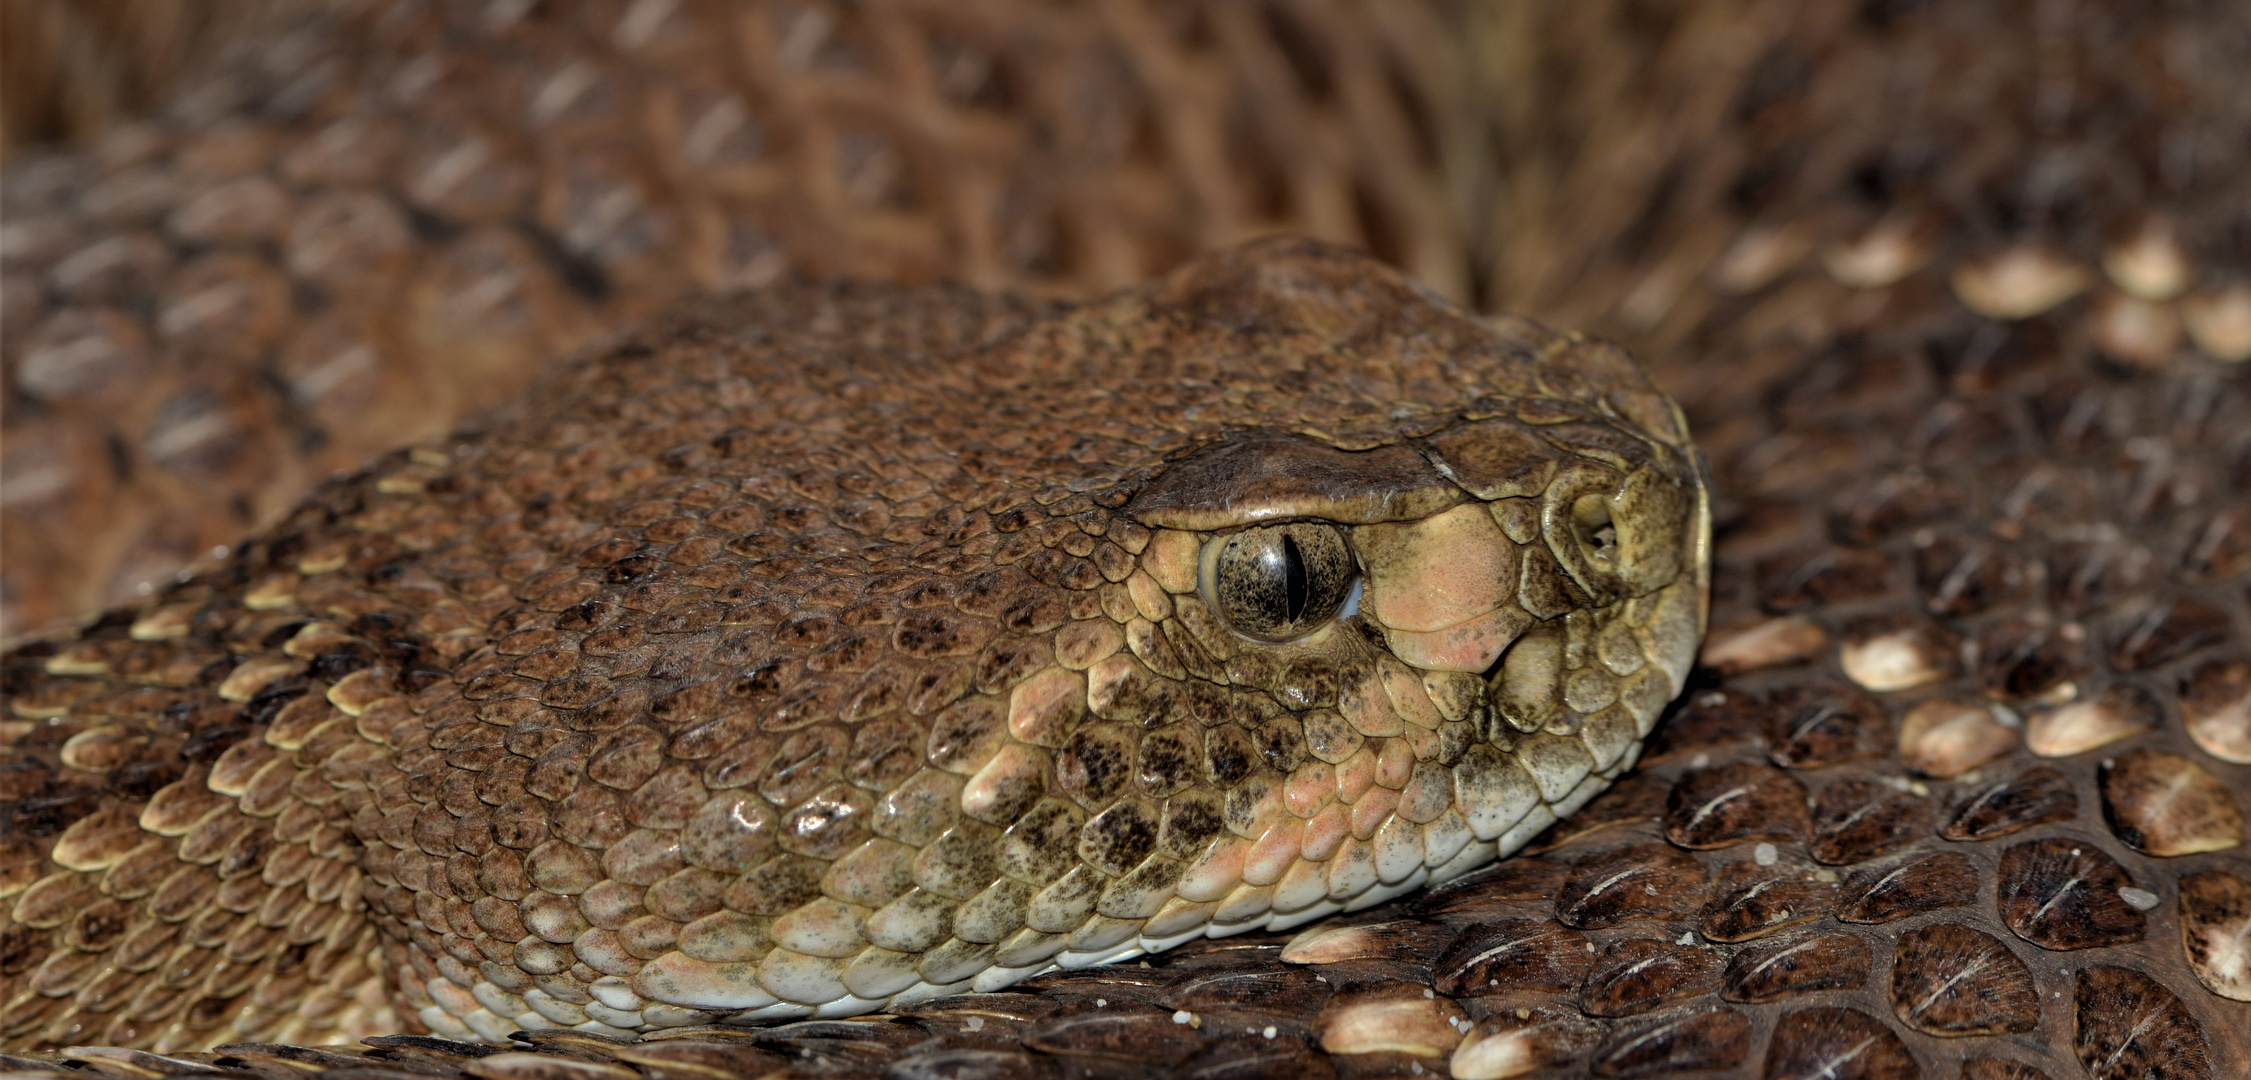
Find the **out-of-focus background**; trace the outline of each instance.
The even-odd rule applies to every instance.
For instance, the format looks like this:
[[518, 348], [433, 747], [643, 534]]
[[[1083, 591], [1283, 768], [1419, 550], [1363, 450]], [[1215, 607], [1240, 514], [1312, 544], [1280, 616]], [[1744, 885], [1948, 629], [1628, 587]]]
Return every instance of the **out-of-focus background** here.
[[199, 3], [192, 0], [8, 0], [0, 5], [0, 164], [12, 160], [21, 147], [79, 143], [159, 106], [192, 58], [210, 50], [236, 19], [259, 16], [229, 3]]

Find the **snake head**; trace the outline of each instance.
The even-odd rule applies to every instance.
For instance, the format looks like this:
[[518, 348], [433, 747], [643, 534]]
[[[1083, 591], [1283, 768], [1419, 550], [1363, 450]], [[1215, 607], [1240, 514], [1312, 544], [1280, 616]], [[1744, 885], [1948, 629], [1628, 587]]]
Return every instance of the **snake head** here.
[[[1289, 416], [1275, 426], [1241, 426], [1182, 451], [1141, 483], [1122, 513], [1157, 532], [1141, 562], [1178, 597], [1181, 619], [1225, 666], [1224, 683], [1265, 692], [1301, 717], [1311, 757], [1348, 770], [1364, 748], [1403, 738], [1419, 759], [1453, 765], [1480, 755], [1505, 754], [1533, 776], [1538, 813], [1457, 773], [1461, 807], [1483, 834], [1507, 823], [1502, 852], [1597, 792], [1630, 763], [1667, 702], [1682, 689], [1705, 625], [1710, 523], [1708, 488], [1679, 412], [1616, 347], [1510, 319], [1470, 320], [1426, 296], [1399, 296], [1424, 326], [1443, 318], [1454, 336], [1455, 362], [1434, 368], [1451, 385], [1378, 415]], [[1232, 318], [1240, 326], [1289, 318], [1289, 299], [1318, 289], [1288, 286], [1271, 265], [1252, 287], [1202, 287], [1207, 306], [1257, 309]]]

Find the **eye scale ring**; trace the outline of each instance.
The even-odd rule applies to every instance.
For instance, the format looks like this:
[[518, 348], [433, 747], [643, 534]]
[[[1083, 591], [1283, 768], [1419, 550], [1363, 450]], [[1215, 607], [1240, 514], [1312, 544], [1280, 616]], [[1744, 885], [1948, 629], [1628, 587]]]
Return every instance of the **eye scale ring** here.
[[1207, 604], [1239, 635], [1258, 641], [1283, 642], [1305, 636], [1337, 617], [1359, 573], [1343, 530], [1322, 522], [1296, 522], [1246, 529], [1208, 539], [1199, 557], [1199, 590]]

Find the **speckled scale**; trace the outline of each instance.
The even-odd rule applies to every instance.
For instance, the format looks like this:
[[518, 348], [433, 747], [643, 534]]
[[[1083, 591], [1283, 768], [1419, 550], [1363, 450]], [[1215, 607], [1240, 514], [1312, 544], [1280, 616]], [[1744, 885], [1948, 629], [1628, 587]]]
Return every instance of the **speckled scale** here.
[[[1740, 1065], [1745, 1076], [1962, 1076], [1968, 1080], [2119, 1074], [2189, 1068], [2201, 1046], [2208, 1066], [2202, 1075], [2232, 1076], [2245, 1066], [2210, 940], [2225, 944], [2239, 920], [2219, 874], [2241, 876], [2231, 854], [2148, 855], [2125, 843], [2104, 812], [2102, 764], [2145, 748], [2189, 760], [2233, 787], [2241, 756], [2234, 636], [2248, 624], [2228, 570], [2234, 549], [2225, 492], [2244, 475], [2242, 450], [2224, 420], [2242, 411], [2238, 369], [2198, 355], [2199, 339], [2175, 339], [2176, 351], [2134, 362], [2100, 334], [2128, 284], [2138, 280], [2113, 256], [2112, 220], [2149, 209], [2177, 216], [2185, 235], [2225, 235], [2235, 145], [2223, 137], [2198, 140], [2200, 161], [2188, 180], [2170, 173], [2164, 195], [2116, 178], [2163, 171], [2146, 146], [2113, 133], [2233, 128], [2228, 108], [2213, 108], [2213, 87], [2232, 99], [2234, 82], [2208, 60], [2241, 40], [2236, 14], [2223, 9], [2196, 14], [2078, 5], [2027, 33], [2020, 12], [1999, 4], [1892, 6], [1839, 19], [1768, 20], [1734, 26], [1751, 62], [1716, 72], [1705, 65], [1675, 75], [1648, 63], [1650, 91], [1685, 101], [1734, 93], [1715, 131], [1684, 133], [1695, 122], [1674, 110], [1655, 110], [1679, 156], [1636, 155], [1654, 177], [1671, 169], [1694, 179], [1635, 187], [1636, 166], [1600, 152], [1584, 155], [1601, 182], [1509, 184], [1510, 198], [1640, 190], [1656, 201], [1633, 221], [1633, 244], [1618, 243], [1604, 214], [1537, 214], [1577, 240], [1595, 267], [1500, 243], [1489, 276], [1513, 302], [1569, 322], [1608, 328], [1656, 357], [1675, 358], [1671, 384], [1726, 496], [1720, 529], [1715, 625], [1763, 626], [1778, 614], [1761, 606], [1767, 598], [1792, 604], [1795, 622], [1771, 626], [1766, 666], [1722, 666], [1695, 676], [1700, 684], [1648, 744], [1642, 763], [1664, 792], [1742, 752], [1765, 753], [1818, 796], [1832, 784], [1865, 776], [1938, 810], [1935, 826], [1864, 863], [1823, 869], [1794, 837], [1749, 838], [1696, 853], [1677, 850], [1650, 822], [1623, 813], [1586, 832], [1547, 828], [1539, 858], [1473, 876], [1414, 903], [1414, 913], [1466, 925], [1558, 916], [1557, 894], [1606, 852], [1643, 844], [1663, 864], [1675, 855], [1705, 870], [1695, 899], [1654, 918], [1628, 919], [1589, 932], [1598, 944], [1689, 937], [1687, 946], [1723, 959], [1748, 954], [1800, 935], [1838, 930], [1865, 936], [1879, 959], [1866, 985], [1819, 1000], [1737, 1004], [1754, 1032]], [[1575, 1002], [1595, 999], [1502, 987], [1482, 998], [1496, 1010], [1483, 1016], [1474, 1006], [1457, 1021], [1428, 986], [1430, 950], [1381, 970], [1305, 967], [1267, 1016], [1233, 1026], [1182, 997], [1137, 1015], [1134, 1028], [1156, 1047], [1197, 1040], [1180, 1069], [1411, 1072], [1410, 1064], [1475, 1076], [1475, 1066], [1497, 1060], [1540, 1062], [1562, 1075], [1633, 1070], [1652, 1059], [1627, 1052], [1642, 1023], [1590, 1017]], [[895, 1007], [909, 1038], [823, 1022], [755, 1034], [707, 1032], [624, 1046], [579, 1032], [580, 1042], [539, 1041], [540, 1054], [573, 1053], [572, 1076], [666, 1061], [666, 1047], [737, 1047], [736, 1054], [691, 1059], [701, 1068], [763, 1073], [786, 1059], [874, 1070], [877, 1061], [850, 1048], [907, 1045], [934, 1073], [976, 1065], [1045, 1074], [1075, 1060], [1130, 1063], [1024, 1049], [1023, 1034], [1060, 1002], [1153, 1002], [1154, 988], [1178, 976], [1162, 956], [1124, 976], [1094, 971], [1040, 979], [1030, 993], [975, 995], [950, 1010], [943, 1001]], [[802, 544], [726, 545], [749, 534], [777, 537], [768, 522], [814, 502], [786, 477], [731, 476], [758, 512], [714, 527], [715, 553], [699, 569], [731, 572], [727, 614], [705, 630], [681, 630], [732, 676], [776, 658], [743, 647], [743, 634], [763, 634], [787, 621], [784, 612], [750, 610], [750, 585], [834, 620], [837, 633], [820, 647], [897, 624], [873, 620], [873, 586], [812, 595], [814, 566], [873, 566], [841, 525]], [[2040, 1030], [2015, 1038], [1978, 1034], [1927, 1036], [1895, 1012], [1891, 976], [1901, 947], [1936, 926], [1962, 926], [2019, 956], [2046, 991]], [[323, 768], [350, 785], [322, 805], [296, 802], [277, 819], [306, 844], [334, 853], [338, 837], [365, 833], [394, 855], [369, 862], [372, 904], [415, 920], [451, 914], [407, 902], [407, 880], [433, 881], [431, 865], [402, 864], [385, 835], [419, 851], [418, 819], [390, 822], [384, 808], [413, 801], [406, 785], [372, 783], [350, 754]], [[2128, 911], [2149, 907], [2140, 939], [2054, 953], [2038, 946], [2042, 935], [2059, 944], [2076, 921], [2020, 920], [2030, 938], [2008, 920], [2051, 879], [2012, 860], [2012, 849], [2026, 843], [2092, 844], [2117, 863], [2126, 880], [2112, 890]], [[1957, 287], [1989, 242], [2007, 253], [2030, 218], [2008, 192], [2039, 191], [2063, 198], [2073, 213], [2042, 218], [2040, 229], [2088, 286], [2081, 298], [2027, 318], [1987, 319]], [[545, 982], [510, 992], [527, 1004], [568, 1011], [616, 1007], [594, 992], [591, 966], [519, 928], [496, 924], [479, 942], [411, 926], [391, 951], [424, 977], [476, 959], [505, 964], [512, 952], [549, 967]], [[1898, 754], [1902, 717], [1930, 698], [1999, 704], [1991, 713], [2025, 720], [2024, 746], [2007, 748], [1973, 775], [1912, 778]], [[45, 655], [15, 653], [7, 677], [18, 719], [35, 721], [18, 774], [40, 799], [28, 821], [50, 823], [83, 801], [58, 758], [64, 726], [47, 722], [103, 694], [72, 689], [95, 680], [42, 675]], [[1837, 878], [1836, 920], [1735, 944], [1697, 939], [1713, 882]], [[621, 672], [661, 662], [675, 672], [686, 650], [645, 633], [626, 593], [649, 583], [622, 582], [551, 612], [529, 612], [583, 636], [581, 671], [591, 656], [620, 657]], [[1405, 979], [1403, 992], [1355, 1000], [1417, 1019], [1408, 1048], [1331, 1054], [1288, 1025], [1317, 1014], [1331, 992], [1315, 971], [1331, 971], [1339, 989]], [[1937, 625], [1948, 636], [1906, 638], [1872, 658], [1920, 664], [1889, 673], [1936, 678], [1904, 690], [1867, 691], [1876, 710], [1804, 738], [1771, 725], [1766, 703], [1797, 695], [1839, 700], [1855, 697], [1850, 682], [1887, 673], [1858, 650], [1888, 627]], [[1600, 135], [1577, 136], [1587, 112], [1519, 106], [1607, 88], [1605, 81], [1560, 77], [1568, 47], [1540, 48], [1540, 62], [1502, 67], [1496, 78], [1528, 80], [1494, 124], [1505, 130], [1571, 123], [1575, 137], [1508, 140], [1522, 155], [1552, 144], [1601, 150]], [[631, 454], [584, 446], [537, 450], [512, 469], [495, 453], [471, 475], [505, 477], [518, 498], [638, 482], [606, 475]], [[950, 477], [925, 478], [971, 509], [934, 518], [975, 555], [927, 550], [898, 561], [960, 580], [985, 569], [948, 560], [978, 560], [999, 548], [991, 518], [1038, 502], [1030, 491], [971, 493]], [[177, 642], [163, 669], [169, 686], [214, 688], [282, 626], [288, 612], [249, 615], [231, 608], [209, 639], [237, 651], [220, 656], [201, 638]], [[183, 737], [187, 760], [211, 763], [298, 696], [325, 699], [326, 685], [210, 707], [211, 716], [167, 720], [155, 746]], [[415, 608], [365, 589], [366, 575], [394, 557], [378, 531], [360, 559], [301, 542], [277, 557], [314, 566], [336, 560], [356, 577], [348, 589], [307, 570], [297, 595], [362, 614]], [[520, 600], [510, 590], [552, 566], [518, 569], [495, 551], [490, 572], [510, 587], [465, 584], [459, 612], [418, 629], [436, 655], [462, 657], [474, 651], [445, 652]], [[515, 543], [552, 544], [567, 568], [574, 553], [605, 539], [620, 518], [575, 513], [566, 498], [520, 510], [498, 504]], [[800, 440], [779, 408], [733, 435], [667, 441], [655, 425], [629, 445], [664, 454], [666, 463], [734, 462], [765, 437]], [[951, 813], [972, 774], [960, 774], [914, 762], [898, 788], [944, 796], [872, 812], [879, 826], [864, 847]], [[980, 445], [990, 460], [1093, 455], [1127, 444], [1175, 450], [1181, 435], [1144, 424], [1145, 415], [1110, 425], [1070, 451], [1060, 446]], [[483, 280], [528, 289], [515, 315], [565, 308], [542, 291], [538, 254], [479, 233], [475, 251], [488, 257]], [[402, 1063], [452, 1069], [475, 1052], [437, 1040], [336, 1053], [320, 1064], [395, 1067]], [[2156, 323], [2192, 321], [2205, 288], [2241, 272], [2227, 253], [2198, 248], [2181, 297], [2148, 303]], [[1812, 578], [1821, 588], [1769, 591], [1761, 568], [1812, 568], [1823, 552], [1847, 554], [1888, 573]], [[522, 897], [523, 852], [494, 845], [476, 874], [445, 878], [463, 896], [485, 887]], [[870, 338], [886, 340], [888, 318], [974, 330], [987, 316], [951, 309], [900, 314], [875, 303], [855, 311]], [[1126, 652], [1123, 621], [1112, 623], [1103, 601], [1122, 614], [1133, 598], [1098, 588], [1071, 595], [1066, 614], [1079, 623], [1117, 625], [1118, 642], [1089, 662]], [[872, 717], [925, 716], [978, 692], [974, 654], [954, 659], [931, 693], [936, 704]], [[804, 873], [800, 855], [761, 876], [761, 890], [802, 903], [839, 883]], [[1890, 70], [1902, 85], [1930, 86], [1928, 108], [1892, 112], [1865, 90], [1870, 71]], [[823, 72], [849, 72], [868, 39], [845, 24], [806, 61]], [[896, 475], [860, 462], [820, 461], [807, 489], [868, 498], [845, 474]], [[125, 641], [126, 621], [88, 632], [134, 664], [157, 663], [158, 650]], [[54, 428], [11, 415], [11, 488], [20, 447], [55, 438]], [[1690, 994], [1649, 1010], [1657, 1017], [1710, 1016], [1709, 994]], [[1870, 252], [1900, 257], [1904, 276], [1880, 286], [1866, 284]], [[402, 537], [416, 528], [397, 494], [370, 500]], [[448, 813], [465, 806], [457, 839], [492, 829], [481, 811], [436, 792]], [[427, 933], [453, 947], [440, 959], [411, 963], [406, 941]], [[263, 567], [224, 587], [257, 591], [261, 603], [288, 591], [286, 581], [266, 585]], [[389, 477], [391, 486], [446, 494], [461, 476]], [[1264, 769], [1293, 770], [1310, 755], [1276, 738]], [[615, 383], [663, 402], [693, 400], [695, 392], [664, 393], [640, 373]], [[1652, 47], [1646, 26], [1614, 41], [1607, 64]], [[480, 705], [522, 676], [493, 667], [478, 685]], [[749, 783], [711, 790], [779, 814]], [[1868, 158], [1865, 145], [1912, 145], [1931, 149], [1909, 157]], [[2037, 125], [2007, 102], [2065, 102]], [[217, 886], [191, 874], [177, 885], [178, 897], [218, 896]], [[60, 1006], [31, 1002], [17, 1023], [44, 1024]], [[93, 205], [154, 221], [108, 190]], [[628, 407], [637, 422], [659, 419], [659, 406], [636, 399]], [[1264, 885], [1240, 888], [1215, 904], [1256, 902]], [[2146, 694], [2132, 709], [2113, 710], [2121, 685]], [[791, 678], [802, 679], [813, 649], [790, 652]], [[632, 604], [669, 604], [684, 594], [633, 593]], [[686, 493], [666, 490], [632, 505], [671, 501], [694, 507]], [[1947, 94], [1959, 78], [1989, 79], [1976, 94]], [[493, 1061], [479, 1068], [496, 1076], [534, 1063]], [[653, 15], [648, 43], [678, 42]], [[1248, 734], [1297, 720], [1263, 713]], [[1661, 264], [1701, 268], [1693, 275], [1649, 274]], [[1725, 25], [1724, 12], [1668, 25]], [[512, 760], [521, 716], [503, 727]], [[1256, 935], [1229, 939], [1274, 949], [1282, 942]], [[2161, 70], [2165, 93], [2137, 92]], [[1039, 550], [1076, 557], [1065, 538]], [[27, 296], [12, 265], [6, 294]], [[185, 772], [132, 795], [140, 803]], [[500, 771], [491, 793], [523, 782]], [[364, 719], [349, 726], [380, 733], [391, 726]], [[2167, 42], [2192, 37], [2209, 47], [2185, 50]], [[1955, 652], [1938, 656], [1928, 640], [1951, 641]], [[1063, 581], [1063, 563], [1032, 567]], [[2051, 916], [2080, 900], [2060, 892]], [[2044, 57], [2075, 56], [2062, 74]], [[575, 573], [542, 588], [584, 585]], [[110, 1033], [154, 1040], [126, 1024]], [[1058, 627], [1057, 660], [1071, 668]], [[1740, 878], [1723, 873], [1732, 865], [1756, 868]], [[332, 993], [316, 1009], [344, 1009]], [[319, 892], [333, 897], [342, 883], [325, 882]], [[2034, 92], [2068, 84], [2069, 95]]]
[[1814, 799], [1811, 853], [1821, 863], [1847, 865], [1861, 863], [1930, 833], [1933, 815], [1929, 800], [1878, 781], [1848, 777], [1831, 783]]
[[1982, 878], [1975, 863], [1959, 852], [1938, 852], [1856, 870], [1841, 882], [1836, 913], [1840, 920], [1857, 923], [1882, 923], [1934, 910], [1977, 903]]
[[1434, 988], [1453, 997], [1472, 997], [1495, 988], [1538, 988], [1560, 993], [1576, 988], [1587, 977], [1592, 961], [1586, 936], [1557, 924], [1513, 920], [1467, 930], [1439, 955], [1433, 967]]
[[1595, 853], [1578, 863], [1555, 896], [1556, 918], [1569, 927], [1594, 928], [1638, 918], [1677, 917], [1693, 913], [1704, 901], [1707, 873], [1697, 861], [1665, 845], [1637, 845]]
[[1757, 763], [1737, 763], [1689, 773], [1676, 783], [1666, 801], [1667, 838], [1677, 845], [1694, 849], [1721, 847], [1745, 840], [1792, 840], [1804, 835], [1806, 827], [1806, 796], [1802, 785], [1779, 769]]
[[[27, 884], [23, 920], [63, 943], [11, 996], [63, 993], [143, 920], [193, 918], [194, 945], [255, 966], [299, 919], [298, 884], [320, 919], [381, 933], [385, 994], [368, 964], [333, 968], [359, 1010], [278, 1021], [283, 1032], [413, 1025], [464, 1040], [564, 1024], [600, 1034], [869, 1010], [1173, 945], [1189, 935], [1294, 924], [1476, 866], [1594, 794], [1624, 766], [1564, 733], [1495, 744], [1468, 718], [1484, 691], [1472, 674], [1438, 707], [1422, 673], [1382, 653], [1384, 633], [1341, 625], [1281, 646], [1222, 641], [1232, 664], [1256, 659], [1257, 688], [1183, 661], [1160, 626], [1182, 622], [1194, 576], [1158, 557], [1202, 542], [1195, 530], [1163, 543], [1130, 513], [1158, 451], [1124, 449], [1080, 464], [1076, 486], [1126, 492], [1112, 507], [1076, 497], [1017, 437], [878, 422], [850, 372], [887, 373], [897, 399], [980, 393], [966, 367], [821, 329], [825, 314], [954, 310], [968, 325], [919, 337], [920, 349], [1041, 372], [1046, 354], [1005, 336], [1067, 311], [1006, 300], [840, 286], [770, 294], [682, 315], [662, 346], [626, 345], [567, 376], [630, 394], [617, 412], [556, 386], [514, 414], [519, 432], [391, 458], [332, 506], [302, 511], [284, 551], [259, 541], [185, 589], [230, 589], [245, 616], [184, 643], [233, 660], [203, 691], [232, 738], [142, 806], [103, 807], [90, 787], [42, 792], [16, 805], [20, 829], [51, 836], [64, 871]], [[1661, 689], [1614, 708], [1630, 734], [1648, 722], [1685, 665], [1699, 600], [1674, 557], [1619, 620], [1620, 633], [1649, 633], [1664, 603], [1669, 635], [1631, 646]], [[995, 531], [893, 536], [866, 501], [926, 461]], [[1193, 421], [1091, 358], [1075, 374], [1025, 386], [1039, 412], [1066, 406], [1088, 378], [1112, 380], [1105, 406], [1162, 427], [1221, 434], [1262, 423], [1248, 405]], [[126, 625], [160, 625], [152, 614], [90, 631], [68, 652], [38, 658], [36, 684], [113, 676]], [[796, 441], [786, 461], [726, 434], [775, 421], [785, 399], [799, 425], [827, 415], [855, 435]], [[1148, 574], [1126, 546], [1124, 582], [1076, 578], [1060, 558], [1098, 530], [1152, 555]], [[1164, 286], [1275, 316], [1298, 347], [1313, 346], [1284, 293], [1180, 280]], [[1553, 993], [1575, 989], [1589, 957], [1576, 931], [1552, 924], [1533, 959]], [[84, 772], [172, 751], [122, 728], [78, 740], [68, 758]], [[137, 864], [116, 888], [143, 894], [65, 914], [151, 832], [186, 869]], [[453, 531], [423, 560], [383, 539], [406, 517], [481, 521], [500, 510], [510, 525]], [[1145, 1037], [1095, 1015], [1049, 1032], [1059, 1055]], [[1448, 978], [1494, 984], [1532, 970], [1475, 941]], [[286, 989], [224, 1031], [277, 1022], [294, 1000]], [[1241, 498], [1351, 499], [1353, 486], [1266, 495], [1256, 475]], [[219, 1035], [216, 1015], [154, 1042], [174, 1050]], [[1193, 337], [1202, 317], [1191, 305], [1150, 332]], [[482, 468], [512, 480], [481, 493], [449, 471]], [[723, 453], [671, 453], [657, 426]], [[348, 875], [301, 873], [297, 846]], [[270, 909], [271, 928], [236, 928], [235, 913]], [[829, 350], [833, 364], [801, 366], [788, 350]], [[484, 581], [491, 563], [512, 563], [513, 587]], [[756, 578], [765, 584], [718, 599], [712, 586]], [[1493, 354], [1501, 366], [1536, 361], [1512, 344]], [[1194, 649], [1222, 627], [1182, 629]], [[1391, 302], [1428, 303], [1401, 283]], [[1360, 289], [1357, 269], [1324, 285]]]
[[1996, 782], [1972, 791], [1953, 812], [1940, 831], [1947, 839], [1959, 841], [1984, 840], [2013, 833], [2036, 824], [2073, 818], [2079, 810], [2076, 788], [2056, 769], [2035, 767], [2008, 780]]
[[1933, 1035], [1952, 1036], [2029, 1032], [2040, 1023], [2040, 996], [2029, 967], [2000, 938], [1959, 924], [1935, 923], [1901, 935], [1895, 948], [1890, 989], [1895, 1015], [1911, 1027]]
[[2128, 969], [2096, 964], [2076, 973], [2072, 999], [2075, 1010], [2073, 1048], [2082, 1067], [2099, 1080], [2129, 1077], [2152, 1077], [2161, 1080], [2203, 1080], [2214, 1075], [2208, 1038], [2178, 997], [2145, 975]]
[[1579, 1007], [1590, 1016], [1613, 1017], [1636, 1015], [1677, 999], [1705, 996], [1717, 988], [1722, 959], [1712, 950], [1649, 939], [1629, 938], [1611, 944], [1596, 957], [1579, 991]]
[[1889, 753], [1893, 726], [1883, 706], [1870, 696], [1845, 686], [1830, 684], [1809, 684], [1784, 688], [1771, 694], [1764, 707], [1769, 753], [1778, 764], [1791, 768], [1820, 768], [1856, 760], [1883, 757]]
[[2028, 941], [2052, 950], [2068, 950], [2139, 941], [2145, 931], [2146, 919], [2119, 891], [2133, 887], [2132, 879], [2114, 857], [2092, 842], [2060, 838], [2015, 844], [2003, 851], [1996, 886], [2001, 912], [2010, 929]]
[[1729, 1001], [1762, 1003], [1819, 991], [1860, 987], [1868, 978], [1872, 959], [1866, 942], [1855, 934], [1831, 931], [1761, 944], [1734, 954], [1722, 978], [1722, 996]]
[[1710, 941], [1734, 943], [1744, 942], [1812, 921], [1828, 914], [1834, 904], [1836, 890], [1826, 874], [1789, 867], [1763, 867], [1754, 861], [1726, 865], [1716, 874], [1696, 925], [1699, 933]]
[[1776, 1080], [1813, 1080], [1817, 1077], [1834, 1077], [1840, 1080], [1915, 1080], [1923, 1072], [1901, 1038], [1876, 1019], [1854, 1009], [1823, 1006], [1785, 1013], [1775, 1026], [1765, 1063], [1765, 1075]]

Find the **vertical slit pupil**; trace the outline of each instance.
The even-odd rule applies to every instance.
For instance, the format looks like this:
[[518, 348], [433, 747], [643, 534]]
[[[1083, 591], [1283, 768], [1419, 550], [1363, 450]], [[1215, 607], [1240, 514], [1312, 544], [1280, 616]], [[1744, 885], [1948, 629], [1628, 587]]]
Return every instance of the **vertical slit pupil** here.
[[1298, 545], [1292, 536], [1284, 534], [1282, 541], [1285, 577], [1285, 611], [1287, 621], [1295, 623], [1303, 616], [1309, 600], [1309, 583], [1304, 560]]

